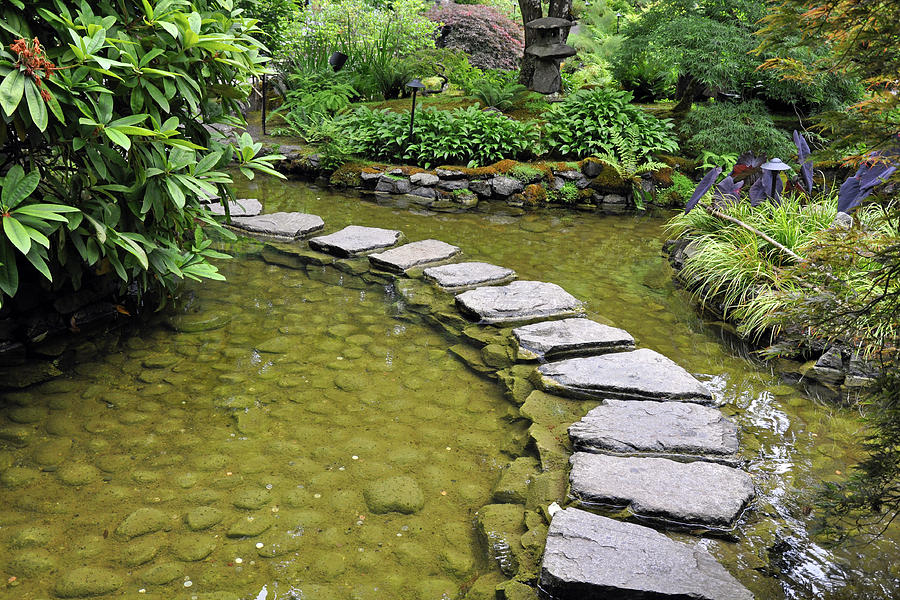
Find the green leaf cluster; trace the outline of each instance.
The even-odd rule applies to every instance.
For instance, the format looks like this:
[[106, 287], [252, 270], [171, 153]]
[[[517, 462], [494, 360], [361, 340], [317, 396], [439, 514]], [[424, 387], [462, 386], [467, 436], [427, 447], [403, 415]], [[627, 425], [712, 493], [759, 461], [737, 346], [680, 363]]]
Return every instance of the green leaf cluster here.
[[[620, 161], [632, 154], [639, 158], [658, 152], [674, 152], [679, 148], [669, 119], [658, 119], [630, 103], [633, 98], [630, 92], [605, 88], [579, 90], [551, 108], [545, 115], [546, 123], [544, 127], [545, 140], [553, 150], [564, 156], [583, 158], [590, 156], [611, 155]], [[626, 140], [629, 146], [622, 146]]]
[[384, 110], [374, 110], [361, 106], [343, 121], [344, 132], [352, 139], [355, 153], [376, 159], [412, 161], [416, 164], [426, 165], [442, 163], [484, 165], [503, 159], [525, 157], [533, 153], [539, 138], [538, 129], [531, 124], [513, 120], [493, 112], [484, 112], [474, 107], [460, 108], [450, 111], [435, 110], [428, 108], [416, 112], [412, 140], [409, 135], [409, 115]]
[[[0, 172], [2, 233], [0, 237], [0, 300], [17, 292], [20, 276], [38, 273], [55, 286], [79, 286], [84, 272], [114, 272], [123, 282], [136, 282], [141, 289], [162, 286], [172, 290], [183, 278], [222, 278], [208, 259], [223, 256], [213, 251], [199, 223], [224, 231], [199, 200], [204, 197], [230, 197], [230, 176], [221, 169], [233, 160], [248, 178], [256, 171], [275, 173], [270, 164], [277, 156], [260, 157], [261, 146], [245, 136], [232, 144], [215, 127], [240, 125], [239, 101], [247, 97], [250, 76], [264, 72], [264, 47], [253, 37], [258, 31], [231, 0], [34, 0], [26, 7], [21, 3], [4, 4], [0, 12]], [[51, 100], [31, 99], [34, 79], [8, 48], [16, 38], [38, 39], [58, 69], [42, 79]]]
[[796, 149], [788, 133], [778, 129], [762, 101], [757, 99], [744, 102], [710, 102], [697, 105], [686, 116], [680, 127], [681, 132], [687, 140], [686, 146], [695, 153], [709, 152], [721, 156], [748, 151], [769, 157], [779, 157], [785, 160], [796, 154]]

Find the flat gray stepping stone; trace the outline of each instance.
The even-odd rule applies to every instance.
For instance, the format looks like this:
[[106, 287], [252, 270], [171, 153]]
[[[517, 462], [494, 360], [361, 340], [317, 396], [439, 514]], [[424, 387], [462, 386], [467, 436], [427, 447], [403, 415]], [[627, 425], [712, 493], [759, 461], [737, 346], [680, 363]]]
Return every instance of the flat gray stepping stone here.
[[456, 296], [456, 303], [461, 312], [470, 317], [485, 323], [511, 323], [546, 318], [573, 316], [584, 311], [583, 303], [556, 284], [536, 281], [515, 281], [505, 286], [489, 287], [481, 287], [464, 292]]
[[655, 518], [682, 525], [729, 529], [755, 494], [750, 476], [741, 470], [719, 464], [699, 461], [686, 463], [660, 458], [618, 457], [601, 454], [577, 452], [571, 457], [570, 496], [589, 504], [627, 507], [637, 516]]
[[614, 598], [621, 600], [671, 599], [676, 600], [753, 600], [753, 594], [735, 579], [702, 546], [675, 541], [648, 527], [618, 521], [572, 508], [556, 512], [551, 521], [541, 570], [539, 586], [548, 596], [558, 600], [583, 600], [589, 598]]
[[634, 349], [634, 339], [627, 331], [601, 324], [586, 318], [572, 318], [555, 321], [543, 322], [516, 328], [512, 332], [519, 345], [518, 358], [525, 359], [558, 358], [564, 356], [578, 354], [595, 354]]
[[598, 356], [567, 359], [542, 365], [538, 369], [540, 383], [546, 391], [581, 398], [608, 398], [632, 400], [654, 400], [694, 402], [706, 405], [715, 405], [712, 394], [707, 388], [676, 363], [653, 350], [640, 349], [635, 351], [614, 353]]
[[454, 292], [485, 285], [508, 283], [516, 278], [516, 273], [511, 269], [483, 262], [464, 262], [455, 264], [427, 268], [423, 272], [425, 279], [433, 281], [446, 291]]
[[403, 232], [379, 228], [350, 225], [337, 232], [324, 236], [312, 238], [309, 242], [311, 247], [317, 250], [342, 257], [349, 257], [390, 247], [399, 242]]
[[294, 240], [320, 230], [324, 227], [324, 222], [320, 216], [296, 212], [277, 212], [269, 214], [247, 217], [236, 217], [232, 219], [232, 227], [254, 233], [276, 238]]
[[[228, 201], [230, 215], [233, 217], [246, 216], [254, 216], [259, 215], [262, 211], [262, 205], [257, 199], [238, 199], [237, 201]], [[225, 210], [221, 202], [213, 202], [207, 205], [212, 213], [218, 215], [225, 215]]]
[[739, 461], [737, 426], [717, 409], [692, 403], [676, 402], [632, 401], [607, 400], [605, 403], [589, 411], [586, 416], [569, 427], [568, 433], [576, 451], [607, 453], [624, 455], [639, 454], [674, 457], [684, 460], [700, 459], [735, 464]]
[[446, 261], [459, 254], [460, 248], [439, 240], [429, 239], [411, 243], [379, 253], [369, 255], [369, 261], [375, 266], [389, 271], [402, 272], [414, 268]]

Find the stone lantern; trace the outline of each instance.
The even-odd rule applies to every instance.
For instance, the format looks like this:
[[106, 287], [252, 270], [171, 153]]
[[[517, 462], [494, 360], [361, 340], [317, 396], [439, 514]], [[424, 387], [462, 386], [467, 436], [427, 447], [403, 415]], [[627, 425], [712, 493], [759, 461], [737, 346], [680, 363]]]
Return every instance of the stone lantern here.
[[526, 27], [531, 34], [531, 44], [525, 49], [525, 53], [535, 57], [535, 70], [527, 87], [534, 91], [545, 94], [551, 94], [559, 92], [561, 88], [560, 63], [564, 59], [576, 54], [576, 48], [563, 43], [567, 36], [568, 31], [575, 23], [565, 19], [553, 17], [545, 17], [526, 22]]

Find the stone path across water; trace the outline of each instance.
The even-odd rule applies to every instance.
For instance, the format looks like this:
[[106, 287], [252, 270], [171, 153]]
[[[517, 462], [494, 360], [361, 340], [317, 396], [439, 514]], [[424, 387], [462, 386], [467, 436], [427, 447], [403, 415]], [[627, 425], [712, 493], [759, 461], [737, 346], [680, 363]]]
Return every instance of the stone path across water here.
[[288, 240], [298, 239], [320, 230], [324, 228], [324, 221], [316, 215], [292, 212], [278, 212], [270, 214], [244, 217], [233, 217], [231, 227], [253, 233]]
[[575, 450], [579, 451], [629, 455], [637, 454], [675, 458], [679, 460], [708, 460], [733, 464], [738, 463], [738, 439], [736, 426], [717, 409], [692, 403], [608, 400], [592, 410], [583, 418], [570, 426], [568, 432]]
[[694, 402], [709, 405], [714, 404], [713, 396], [709, 390], [679, 365], [662, 355], [650, 349], [640, 349], [635, 351], [580, 358], [568, 359], [539, 366], [540, 383], [546, 391], [579, 398], [613, 398], [631, 400], [658, 400]]
[[541, 322], [513, 329], [512, 333], [518, 343], [518, 358], [523, 359], [548, 359], [581, 354], [596, 354], [615, 351], [630, 350], [634, 348], [634, 339], [627, 331], [598, 323], [586, 318], [570, 318], [557, 321]]
[[647, 527], [622, 522], [572, 508], [558, 511], [552, 518], [546, 544], [540, 580], [541, 590], [558, 600], [577, 600], [606, 597], [627, 600], [645, 599], [752, 600], [753, 595], [736, 580], [702, 547], [675, 541]]
[[[257, 199], [238, 199], [237, 201], [228, 201], [229, 213], [232, 217], [247, 216], [255, 216], [261, 214], [263, 206]], [[212, 202], [207, 205], [210, 211], [216, 215], [225, 215], [225, 208], [220, 201]]]
[[729, 529], [755, 494], [749, 475], [742, 471], [725, 465], [699, 461], [684, 463], [662, 458], [644, 457], [618, 457], [601, 454], [577, 452], [571, 458], [570, 486], [572, 498], [589, 504], [626, 507], [638, 517], [651, 517], [677, 525], [710, 527]]
[[[467, 326], [464, 318], [441, 311], [436, 321], [458, 325], [470, 341], [482, 338], [469, 330], [486, 327], [485, 350], [460, 353], [484, 358], [478, 370], [489, 375], [518, 360], [543, 360], [584, 353], [589, 357], [558, 360], [536, 367], [518, 363], [506, 369], [508, 391], [524, 399], [531, 387], [523, 375], [556, 396], [533, 391], [518, 412], [533, 422], [528, 431], [541, 459], [524, 456], [512, 462], [498, 484], [494, 503], [479, 511], [478, 525], [505, 575], [533, 579], [540, 572], [540, 590], [555, 600], [573, 600], [589, 597], [750, 600], [753, 596], [700, 546], [675, 541], [649, 527], [615, 520], [574, 508], [557, 511], [550, 520], [549, 532], [537, 510], [549, 511], [549, 502], [564, 500], [565, 490], [554, 478], [559, 471], [533, 472], [539, 467], [563, 469], [568, 452], [552, 429], [586, 415], [568, 428], [576, 452], [571, 458], [570, 486], [572, 498], [585, 502], [629, 506], [634, 515], [705, 527], [730, 527], [754, 494], [749, 475], [719, 463], [738, 463], [736, 427], [715, 408], [712, 393], [676, 363], [649, 349], [632, 350], [635, 341], [627, 332], [576, 316], [584, 313], [583, 303], [552, 282], [514, 281], [515, 271], [487, 263], [467, 262], [425, 267], [422, 276], [447, 293], [465, 290], [454, 298], [458, 311], [479, 324]], [[459, 248], [437, 240], [423, 240], [388, 250], [404, 238], [401, 231], [350, 225], [338, 232], [308, 240], [310, 248], [350, 260], [369, 253], [368, 260], [335, 261], [354, 273], [365, 274], [368, 264], [397, 273], [457, 258]], [[312, 223], [317, 217], [295, 213], [278, 213], [232, 223], [249, 231], [291, 233], [287, 223]], [[506, 598], [517, 585], [520, 593], [535, 593], [513, 579], [496, 587]], [[542, 321], [508, 330], [489, 326]], [[583, 399], [605, 402], [589, 409]], [[432, 292], [418, 292], [426, 303]], [[692, 462], [675, 462], [659, 455]], [[547, 401], [532, 400], [537, 393]], [[405, 278], [413, 286], [423, 285]]]
[[379, 253], [370, 254], [368, 258], [373, 265], [390, 271], [403, 272], [414, 268], [432, 265], [450, 260], [460, 253], [460, 248], [456, 246], [437, 240], [430, 239], [411, 243]]
[[351, 257], [386, 248], [393, 246], [401, 241], [403, 235], [401, 231], [351, 225], [337, 232], [327, 235], [310, 239], [309, 243], [312, 248], [320, 251], [344, 257]]
[[516, 273], [511, 269], [481, 262], [465, 262], [441, 266], [427, 268], [423, 271], [425, 279], [435, 282], [439, 287], [449, 292], [456, 292], [479, 286], [508, 283], [516, 278]]
[[489, 324], [522, 322], [531, 320], [571, 316], [584, 312], [583, 303], [556, 284], [533, 281], [516, 281], [504, 286], [481, 287], [461, 293], [456, 298], [457, 305], [462, 313]]

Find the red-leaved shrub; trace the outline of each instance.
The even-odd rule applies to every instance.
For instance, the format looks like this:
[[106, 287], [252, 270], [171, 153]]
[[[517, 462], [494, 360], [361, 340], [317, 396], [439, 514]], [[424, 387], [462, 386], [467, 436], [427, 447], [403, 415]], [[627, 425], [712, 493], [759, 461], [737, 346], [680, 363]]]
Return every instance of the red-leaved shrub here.
[[461, 50], [468, 54], [470, 63], [484, 69], [488, 68], [509, 70], [518, 68], [524, 47], [523, 27], [502, 14], [493, 7], [481, 5], [459, 5], [451, 3], [437, 5], [428, 11], [427, 15], [432, 21], [441, 22], [452, 27], [449, 33], [444, 39], [444, 45], [448, 48]]

